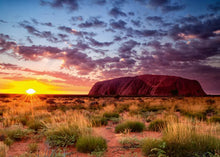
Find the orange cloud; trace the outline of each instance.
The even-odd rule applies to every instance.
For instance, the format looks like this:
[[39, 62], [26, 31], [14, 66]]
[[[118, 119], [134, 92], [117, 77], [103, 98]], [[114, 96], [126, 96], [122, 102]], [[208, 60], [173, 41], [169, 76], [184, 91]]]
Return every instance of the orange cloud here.
[[179, 33], [178, 36], [186, 40], [193, 39], [197, 38], [197, 36], [192, 34], [187, 35], [183, 33]]

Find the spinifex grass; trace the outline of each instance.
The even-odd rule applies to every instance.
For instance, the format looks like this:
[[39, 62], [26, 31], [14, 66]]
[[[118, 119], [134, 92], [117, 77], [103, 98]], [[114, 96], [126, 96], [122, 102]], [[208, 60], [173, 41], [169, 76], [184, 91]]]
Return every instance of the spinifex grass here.
[[90, 133], [90, 129], [89, 128], [91, 125], [89, 121], [82, 113], [74, 111], [70, 112], [70, 111], [62, 115], [60, 115], [58, 114], [53, 120], [52, 124], [48, 124], [47, 126], [47, 130], [45, 133], [48, 143], [52, 146], [63, 146], [61, 147], [72, 145], [75, 143], [80, 136], [86, 135]]
[[137, 121], [126, 121], [126, 122], [119, 124], [115, 127], [115, 132], [117, 133], [124, 132], [124, 131], [129, 129], [131, 132], [142, 132], [145, 128], [145, 124], [141, 122]]
[[76, 147], [79, 152], [89, 153], [94, 152], [105, 151], [107, 148], [107, 144], [105, 139], [104, 138], [90, 135], [86, 135], [88, 136], [83, 136], [79, 138], [76, 144]]

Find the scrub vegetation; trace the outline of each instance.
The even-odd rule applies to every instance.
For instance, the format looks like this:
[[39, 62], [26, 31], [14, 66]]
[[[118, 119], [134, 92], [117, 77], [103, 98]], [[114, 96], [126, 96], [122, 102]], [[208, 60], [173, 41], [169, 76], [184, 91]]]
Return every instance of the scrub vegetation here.
[[38, 95], [32, 95], [31, 102], [29, 96], [19, 95], [0, 95], [0, 156], [4, 157], [9, 156], [15, 156], [19, 157], [26, 156], [69, 156], [73, 155], [78, 156], [135, 156], [192, 157], [216, 157], [220, 155], [220, 97], [118, 97], [93, 97]]

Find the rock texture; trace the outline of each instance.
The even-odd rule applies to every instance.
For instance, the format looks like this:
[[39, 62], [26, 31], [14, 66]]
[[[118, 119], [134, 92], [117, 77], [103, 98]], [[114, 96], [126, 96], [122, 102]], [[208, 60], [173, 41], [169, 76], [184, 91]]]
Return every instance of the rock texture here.
[[199, 82], [195, 80], [191, 80], [179, 77], [174, 76], [154, 75], [140, 75], [142, 76], [130, 77], [125, 77], [108, 80], [95, 83], [95, 84], [92, 88], [89, 93], [89, 95], [94, 96], [108, 96], [112, 95], [129, 96], [203, 96], [207, 94], [203, 91], [203, 90]]

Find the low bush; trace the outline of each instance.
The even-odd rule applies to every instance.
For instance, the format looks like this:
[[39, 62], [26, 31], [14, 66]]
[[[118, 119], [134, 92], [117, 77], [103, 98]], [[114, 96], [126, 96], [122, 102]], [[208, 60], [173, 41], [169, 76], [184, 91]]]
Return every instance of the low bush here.
[[166, 121], [160, 119], [156, 119], [158, 120], [155, 120], [151, 122], [150, 123], [148, 129], [152, 131], [161, 131], [166, 127], [167, 123]]
[[26, 130], [27, 129], [22, 129], [19, 127], [12, 127], [10, 128], [5, 129], [1, 130], [0, 131], [1, 137], [4, 143], [9, 146], [15, 142], [13, 141], [19, 141], [23, 139], [28, 136], [28, 135], [30, 131]]
[[2, 131], [0, 131], [0, 133], [1, 133], [7, 137], [14, 141], [19, 141], [27, 136], [29, 132], [28, 130], [19, 128], [20, 127], [16, 127], [14, 128], [9, 128], [5, 129]]
[[15, 142], [13, 140], [8, 137], [6, 139], [5, 137], [4, 144], [7, 144], [5, 145], [10, 146]]
[[29, 115], [25, 114], [21, 115], [18, 117], [18, 118], [20, 122], [22, 125], [26, 125], [29, 119]]
[[165, 145], [165, 144], [166, 143], [161, 140], [148, 138], [144, 138], [146, 139], [143, 139], [141, 143], [141, 147], [143, 154], [147, 156], [151, 156], [156, 157], [157, 152], [153, 151], [156, 149], [160, 150], [164, 149]]
[[58, 146], [63, 147], [73, 145], [75, 143], [79, 136], [80, 132], [78, 128], [79, 127], [77, 127], [73, 125], [59, 125], [61, 126], [53, 127], [48, 129], [45, 134], [48, 142], [50, 146]]
[[182, 111], [183, 115], [184, 115], [190, 118], [195, 118], [199, 120], [206, 120], [206, 113], [196, 112], [197, 113], [187, 112]]
[[29, 121], [28, 120], [27, 126], [31, 129], [35, 131], [37, 131], [44, 128], [44, 124], [39, 120], [37, 119], [33, 119]]
[[129, 104], [118, 104], [116, 109], [114, 110], [119, 113], [120, 113], [124, 112], [129, 111]]
[[103, 117], [107, 118], [107, 120], [110, 120], [112, 118], [119, 118], [119, 114], [114, 112], [105, 112], [103, 115]]
[[34, 153], [37, 152], [38, 148], [38, 147], [37, 143], [30, 143], [28, 146], [28, 150], [30, 153]]
[[105, 139], [101, 137], [91, 136], [92, 135], [88, 135], [86, 136], [80, 137], [77, 142], [76, 145], [77, 151], [85, 153], [97, 152], [106, 150], [107, 148], [107, 144]]
[[210, 117], [209, 122], [220, 123], [220, 116], [217, 115], [213, 115], [215, 116]]
[[92, 126], [103, 126], [104, 124], [104, 126], [108, 124], [108, 122], [107, 118], [98, 116], [97, 117], [93, 117], [92, 120]]
[[126, 130], [130, 130], [132, 132], [142, 132], [145, 128], [145, 124], [141, 122], [135, 121], [128, 121], [117, 125], [115, 128], [115, 132], [117, 133], [124, 132]]
[[207, 153], [209, 152], [213, 154], [215, 154], [215, 152], [220, 150], [220, 139], [211, 135], [211, 133], [203, 133], [199, 132], [200, 128], [198, 127], [199, 128], [194, 127], [199, 124], [196, 124], [196, 125], [190, 122], [187, 122], [183, 123], [169, 123], [164, 131], [162, 139], [166, 144], [166, 152], [167, 152], [169, 156], [182, 157], [188, 157], [195, 156], [195, 154], [202, 156]]
[[8, 148], [4, 143], [0, 142], [0, 157], [6, 157], [7, 152]]
[[127, 148], [125, 149], [130, 148], [136, 148], [140, 147], [140, 140], [134, 137], [124, 137], [126, 138], [122, 138], [119, 142], [121, 145], [122, 143], [123, 148]]

